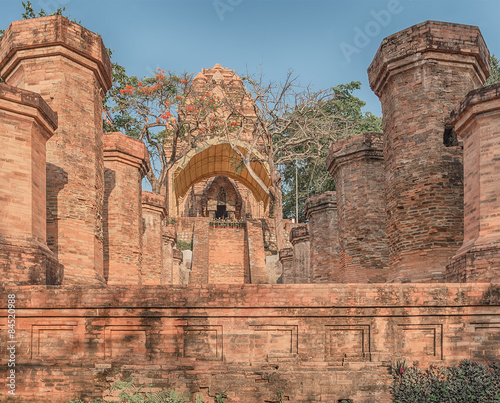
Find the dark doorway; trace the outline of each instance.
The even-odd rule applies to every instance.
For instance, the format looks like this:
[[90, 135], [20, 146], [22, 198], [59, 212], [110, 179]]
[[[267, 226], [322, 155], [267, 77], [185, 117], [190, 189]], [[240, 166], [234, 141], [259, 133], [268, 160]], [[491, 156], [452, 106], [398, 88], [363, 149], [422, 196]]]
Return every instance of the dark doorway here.
[[218, 205], [217, 207], [216, 214], [216, 218], [219, 219], [225, 219], [227, 218], [227, 214], [226, 207], [225, 205]]

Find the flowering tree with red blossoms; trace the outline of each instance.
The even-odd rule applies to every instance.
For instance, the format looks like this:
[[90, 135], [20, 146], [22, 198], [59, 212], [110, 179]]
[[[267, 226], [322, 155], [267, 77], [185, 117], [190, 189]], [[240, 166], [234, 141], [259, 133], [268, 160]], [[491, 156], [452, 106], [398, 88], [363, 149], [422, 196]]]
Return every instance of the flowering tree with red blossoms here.
[[152, 191], [166, 196], [168, 173], [175, 163], [209, 136], [211, 131], [215, 131], [215, 126], [221, 124], [220, 119], [216, 115], [218, 98], [205, 91], [199, 91], [193, 83], [192, 76], [186, 73], [179, 75], [159, 69], [154, 75], [140, 79], [134, 76], [126, 76], [124, 69], [117, 80], [117, 84], [108, 96], [115, 104], [110, 110], [113, 114], [113, 122], [105, 125], [105, 131], [121, 131], [130, 136], [144, 141], [148, 148], [153, 169], [148, 172], [147, 177], [152, 186]]

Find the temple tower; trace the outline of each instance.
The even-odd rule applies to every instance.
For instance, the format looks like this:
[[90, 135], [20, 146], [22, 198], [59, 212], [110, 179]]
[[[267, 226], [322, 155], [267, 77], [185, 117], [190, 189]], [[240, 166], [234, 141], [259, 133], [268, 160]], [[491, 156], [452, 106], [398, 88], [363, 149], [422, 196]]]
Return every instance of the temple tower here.
[[381, 100], [383, 113], [387, 231], [389, 246], [389, 266], [388, 281], [433, 282], [445, 281], [445, 266], [462, 242], [463, 226], [463, 194], [462, 151], [452, 140], [449, 117], [451, 111], [469, 91], [482, 86], [489, 73], [489, 53], [478, 27], [465, 25], [431, 21], [427, 21], [406, 29], [384, 39], [368, 71], [371, 88]]
[[463, 244], [455, 255], [447, 269], [447, 280], [462, 282], [500, 282], [500, 195], [500, 128], [500, 83], [470, 92], [456, 109], [452, 113], [452, 122], [457, 133], [463, 140], [464, 148], [464, 239]]
[[385, 274], [388, 263], [388, 252], [385, 223], [386, 222], [384, 184], [383, 135], [379, 133], [364, 133], [340, 140], [332, 144], [327, 160], [327, 168], [335, 181], [337, 195], [336, 199], [338, 215], [338, 241], [340, 245], [339, 270], [342, 274], [342, 282], [351, 283], [378, 282], [385, 282]]
[[104, 183], [102, 111], [102, 98], [111, 85], [111, 63], [101, 37], [62, 16], [53, 16], [13, 22], [0, 40], [0, 74], [7, 84], [39, 93], [58, 116], [59, 124], [55, 134], [47, 143], [47, 244], [64, 268], [63, 284], [103, 284], [103, 217]]

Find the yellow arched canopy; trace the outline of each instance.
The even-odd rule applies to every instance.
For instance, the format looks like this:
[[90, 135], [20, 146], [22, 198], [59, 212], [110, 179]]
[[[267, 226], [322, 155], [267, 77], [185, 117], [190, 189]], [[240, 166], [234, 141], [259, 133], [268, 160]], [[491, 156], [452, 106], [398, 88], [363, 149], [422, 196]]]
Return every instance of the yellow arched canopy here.
[[[177, 198], [183, 197], [192, 186], [198, 182], [204, 179], [215, 176], [226, 176], [240, 182], [252, 192], [257, 201], [262, 201], [266, 207], [269, 201], [269, 197], [262, 188], [251, 176], [246, 168], [241, 169], [237, 169], [237, 165], [241, 160], [231, 147], [225, 140], [218, 138], [214, 138], [203, 143], [198, 147], [190, 152], [182, 159], [178, 163], [173, 175], [173, 182], [175, 194]], [[267, 166], [260, 162], [251, 162], [252, 169], [268, 188], [271, 183]], [[243, 143], [239, 143], [238, 148], [245, 154], [247, 149]], [[257, 152], [253, 154], [260, 157]]]

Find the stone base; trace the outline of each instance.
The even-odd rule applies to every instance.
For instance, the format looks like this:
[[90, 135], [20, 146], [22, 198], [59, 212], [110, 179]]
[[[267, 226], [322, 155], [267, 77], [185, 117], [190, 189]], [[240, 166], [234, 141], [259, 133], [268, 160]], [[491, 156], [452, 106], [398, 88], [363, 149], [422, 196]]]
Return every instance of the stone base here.
[[35, 241], [26, 241], [2, 240], [0, 243], [0, 270], [3, 285], [60, 285], [63, 277], [63, 267], [56, 259], [47, 246]]
[[479, 246], [475, 246], [465, 251], [454, 256], [451, 262], [446, 269], [446, 282], [500, 282], [500, 243]]

